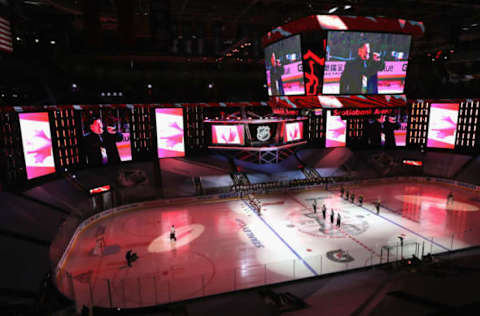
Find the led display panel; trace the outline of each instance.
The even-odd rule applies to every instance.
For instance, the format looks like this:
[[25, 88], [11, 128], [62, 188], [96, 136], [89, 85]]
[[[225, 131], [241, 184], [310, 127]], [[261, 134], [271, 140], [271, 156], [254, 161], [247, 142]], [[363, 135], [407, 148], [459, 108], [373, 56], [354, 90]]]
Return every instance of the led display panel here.
[[238, 145], [244, 145], [244, 125], [212, 125], [212, 144]]
[[435, 104], [436, 103], [430, 105], [430, 111], [428, 131], [427, 147], [434, 148], [438, 148], [453, 149], [455, 146], [455, 141], [458, 117], [459, 105], [458, 103], [449, 103]]
[[270, 45], [265, 48], [265, 60], [267, 80], [268, 92], [269, 96], [292, 95], [302, 95], [305, 93], [304, 84], [304, 79], [302, 59], [300, 35], [295, 35]]
[[368, 117], [365, 121], [365, 126], [364, 141], [365, 145], [370, 146], [401, 147], [406, 145], [406, 139], [408, 119], [408, 114], [401, 109], [396, 109], [389, 115], [383, 115]]
[[52, 147], [51, 133], [48, 112], [37, 112], [35, 113], [23, 113], [19, 114], [20, 127], [27, 174], [27, 179], [31, 179], [50, 174], [55, 172], [55, 166]]
[[85, 153], [88, 166], [94, 167], [109, 164], [116, 164], [120, 162], [128, 161], [132, 160], [131, 142], [130, 138], [131, 118], [131, 110], [127, 108], [104, 108], [106, 109], [85, 110], [81, 112], [82, 128], [82, 146]]
[[183, 115], [183, 108], [156, 108], [155, 110], [157, 137], [157, 142], [158, 158], [181, 157], [185, 156], [184, 132]]
[[326, 57], [322, 88], [323, 94], [402, 94], [404, 90], [411, 40], [411, 36], [406, 34], [377, 33], [359, 32], [330, 31], [327, 38]]
[[346, 143], [346, 130], [347, 122], [340, 117], [342, 116], [332, 116], [329, 110], [327, 113], [326, 128], [326, 148], [333, 147], [345, 147]]
[[292, 123], [286, 123], [285, 130], [285, 134], [284, 138], [286, 142], [301, 140], [303, 139], [303, 122], [294, 122]]

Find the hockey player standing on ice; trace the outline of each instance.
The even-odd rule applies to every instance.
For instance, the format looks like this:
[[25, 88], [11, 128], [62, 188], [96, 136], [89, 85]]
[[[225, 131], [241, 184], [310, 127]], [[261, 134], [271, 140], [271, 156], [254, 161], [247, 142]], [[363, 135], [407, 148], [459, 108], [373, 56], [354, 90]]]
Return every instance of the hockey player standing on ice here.
[[312, 205], [314, 214], [318, 213], [317, 212], [317, 202], [315, 198]]
[[377, 215], [379, 215], [380, 209], [381, 201], [379, 198], [376, 203], [376, 209]]
[[453, 203], [453, 201], [454, 197], [452, 192], [449, 192], [449, 193], [447, 197], [447, 205], [449, 205]]
[[332, 225], [334, 222], [334, 213], [333, 208], [330, 215], [330, 220]]
[[170, 241], [176, 241], [176, 234], [175, 227], [176, 226], [172, 225], [170, 231]]
[[344, 186], [342, 184], [340, 191], [342, 199], [345, 192]]
[[324, 203], [322, 207], [322, 212], [323, 218], [325, 221], [326, 216], [327, 208], [325, 204]]
[[340, 227], [341, 223], [341, 217], [340, 213], [338, 213], [337, 218], [337, 224], [336, 222], [337, 227]]

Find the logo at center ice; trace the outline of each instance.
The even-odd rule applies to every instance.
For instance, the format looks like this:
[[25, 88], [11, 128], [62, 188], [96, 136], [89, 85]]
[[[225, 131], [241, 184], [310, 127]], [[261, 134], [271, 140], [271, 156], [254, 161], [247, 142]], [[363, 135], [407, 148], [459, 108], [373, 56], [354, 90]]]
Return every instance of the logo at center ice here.
[[269, 126], [261, 126], [257, 127], [257, 139], [260, 141], [266, 141], [270, 139], [271, 135]]
[[326, 238], [348, 238], [347, 235], [354, 236], [363, 233], [370, 227], [364, 216], [359, 214], [357, 215], [352, 214], [346, 210], [341, 212], [342, 218], [342, 228], [340, 231], [336, 226], [336, 214], [334, 223], [330, 223], [330, 211], [327, 212], [326, 220], [323, 219], [321, 212], [316, 214], [312, 213], [303, 214], [296, 212], [292, 212], [288, 215], [289, 221], [292, 225], [288, 227], [296, 227], [299, 232], [312, 236]]

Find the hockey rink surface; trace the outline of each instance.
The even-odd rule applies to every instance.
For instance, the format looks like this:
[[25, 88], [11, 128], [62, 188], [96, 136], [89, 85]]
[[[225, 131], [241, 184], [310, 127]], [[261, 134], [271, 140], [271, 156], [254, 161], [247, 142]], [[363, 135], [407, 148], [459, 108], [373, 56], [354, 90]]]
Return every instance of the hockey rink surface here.
[[[480, 244], [480, 194], [476, 192], [447, 185], [445, 184], [403, 183], [354, 186], [345, 185], [345, 189], [356, 194], [355, 205], [341, 198], [339, 191], [311, 190], [268, 193], [255, 195], [262, 203], [261, 216], [257, 214], [246, 200], [237, 199], [202, 201], [179, 205], [141, 207], [107, 217], [90, 225], [79, 236], [70, 250], [62, 270], [72, 277], [60, 280], [59, 288], [66, 295], [76, 300], [78, 305], [131, 308], [153, 305], [324, 274], [361, 267], [411, 256], [444, 252]], [[124, 254], [130, 249], [139, 256], [138, 260], [127, 266]], [[168, 240], [172, 223], [176, 228], [177, 242]], [[378, 216], [373, 203], [377, 198], [383, 202]], [[447, 194], [453, 191], [454, 201], [447, 206]], [[321, 210], [324, 203], [327, 207], [327, 216], [324, 221]], [[338, 212], [342, 216], [341, 227], [335, 226]], [[357, 199], [360, 194], [364, 196], [363, 206], [358, 205]], [[317, 199], [317, 213], [313, 213], [312, 202]], [[334, 223], [329, 222], [332, 207], [335, 214]], [[403, 250], [398, 238], [403, 237]]]

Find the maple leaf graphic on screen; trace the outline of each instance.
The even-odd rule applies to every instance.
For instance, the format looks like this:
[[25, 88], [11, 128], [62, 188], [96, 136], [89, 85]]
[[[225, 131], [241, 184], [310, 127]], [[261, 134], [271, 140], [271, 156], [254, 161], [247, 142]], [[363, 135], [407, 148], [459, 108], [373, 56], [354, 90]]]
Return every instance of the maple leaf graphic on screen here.
[[289, 133], [290, 138], [288, 139], [292, 140], [295, 140], [300, 138], [299, 134], [299, 130], [298, 127], [293, 128], [295, 129], [290, 129]]
[[46, 135], [44, 130], [35, 130], [33, 137], [33, 139], [39, 140], [38, 141], [38, 142], [43, 144], [43, 146], [30, 150], [26, 151], [30, 154], [33, 154], [35, 157], [35, 163], [44, 163], [45, 160], [51, 156], [51, 142], [50, 138]]
[[165, 136], [160, 136], [159, 138], [166, 141], [166, 145], [168, 148], [172, 148], [176, 145], [182, 142], [183, 138], [183, 129], [179, 126], [177, 122], [170, 122], [167, 129], [169, 130], [170, 134], [171, 135]]
[[331, 129], [331, 131], [333, 135], [334, 138], [339, 138], [342, 134], [343, 136], [345, 128], [342, 126], [339, 127], [334, 129]]
[[221, 136], [221, 139], [225, 142], [223, 143], [229, 144], [234, 143], [236, 138], [237, 134], [235, 129], [229, 129], [228, 131], [228, 135], [227, 133], [223, 133]]
[[449, 126], [444, 128], [432, 129], [438, 132], [437, 136], [440, 138], [444, 139], [450, 136], [453, 136], [455, 132], [456, 128], [456, 124], [452, 121], [451, 117], [444, 116], [443, 118], [442, 116], [442, 121], [446, 122]]

